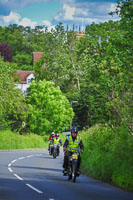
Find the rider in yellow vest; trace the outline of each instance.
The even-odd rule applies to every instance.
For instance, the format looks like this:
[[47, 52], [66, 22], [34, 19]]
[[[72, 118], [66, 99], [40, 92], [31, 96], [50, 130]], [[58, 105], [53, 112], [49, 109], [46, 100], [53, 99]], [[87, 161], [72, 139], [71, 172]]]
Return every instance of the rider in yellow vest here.
[[51, 145], [53, 142], [53, 138], [55, 137], [55, 133], [53, 132], [52, 131], [51, 135], [48, 140], [49, 140], [48, 150], [50, 154], [51, 156], [52, 154], [53, 150], [53, 146], [52, 148]]
[[[84, 148], [81, 138], [77, 135], [78, 133], [78, 128], [75, 126], [74, 125], [71, 129], [71, 135], [67, 137], [63, 146], [63, 151], [65, 151], [64, 156], [64, 162], [63, 166], [64, 170], [63, 171], [64, 175], [67, 174], [68, 158], [72, 153], [72, 151], [79, 151], [83, 153], [84, 149]], [[78, 162], [78, 172], [79, 170], [81, 161], [81, 157], [79, 155]]]
[[53, 144], [57, 144], [57, 152], [59, 156], [59, 150], [61, 145], [62, 147], [62, 142], [60, 138], [59, 139], [59, 134], [57, 132], [55, 135], [55, 138], [53, 138]]

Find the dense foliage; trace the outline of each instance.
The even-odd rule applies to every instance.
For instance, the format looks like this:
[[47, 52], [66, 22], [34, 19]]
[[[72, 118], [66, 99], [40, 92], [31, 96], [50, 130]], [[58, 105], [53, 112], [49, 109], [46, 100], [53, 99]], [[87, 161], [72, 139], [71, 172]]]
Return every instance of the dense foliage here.
[[[0, 27], [0, 43], [8, 44], [12, 48], [13, 62], [17, 63], [18, 69], [34, 69], [37, 82], [40, 80], [54, 81], [55, 86], [59, 86], [61, 90], [70, 102], [77, 100], [79, 102], [73, 105], [75, 116], [72, 122], [81, 129], [84, 127], [89, 127], [97, 123], [108, 123], [114, 129], [125, 123], [130, 134], [132, 129], [131, 120], [132, 106], [131, 102], [132, 96], [132, 74], [131, 70], [132, 62], [132, 18], [133, 2], [130, 0], [125, 1], [119, 1], [117, 5], [117, 10], [111, 15], [118, 14], [121, 18], [121, 20], [115, 22], [111, 21], [99, 24], [93, 24], [86, 26], [86, 31], [85, 36], [78, 40], [75, 32], [72, 31], [66, 32], [61, 23], [55, 27], [56, 28], [49, 33], [47, 27], [41, 26], [37, 26], [33, 29], [26, 27], [15, 25], [11, 25], [7, 27]], [[32, 60], [32, 54], [36, 51], [44, 52], [43, 57], [33, 65]]]
[[127, 131], [126, 127], [121, 127], [121, 129], [119, 133], [120, 134], [120, 138], [115, 134], [114, 133], [110, 128], [111, 127], [98, 125], [93, 127], [86, 131], [82, 132], [81, 136], [83, 139], [85, 150], [84, 154], [82, 156], [82, 168], [85, 172], [91, 176], [92, 176], [101, 180], [113, 183], [121, 187], [131, 191], [133, 190], [133, 152], [132, 150], [133, 146], [133, 137], [128, 134]]
[[26, 111], [26, 107], [25, 99], [21, 93], [21, 91], [20, 90], [15, 88], [16, 87], [15, 84], [14, 79], [15, 81], [15, 73], [16, 65], [12, 63], [4, 62], [4, 61], [0, 59], [0, 126], [3, 127], [3, 128], [8, 126], [9, 125], [13, 128], [11, 129], [17, 128], [20, 126], [20, 122], [21, 123]]
[[28, 94], [27, 100], [29, 107], [27, 121], [28, 125], [29, 123], [30, 129], [31, 131], [37, 134], [44, 135], [51, 133], [52, 131], [57, 132], [61, 132], [69, 128], [74, 114], [67, 99], [62, 93], [59, 87], [55, 87], [54, 83], [49, 81], [43, 80], [44, 81], [40, 81], [37, 83], [33, 81], [30, 87], [29, 96]]
[[1, 43], [0, 46], [0, 58], [1, 56], [4, 60], [5, 61], [11, 62], [12, 60], [12, 52], [11, 47], [7, 44], [9, 43]]
[[[121, 20], [115, 22], [111, 21], [99, 24], [93, 24], [86, 26], [86, 35], [79, 40], [76, 37], [76, 33], [72, 31], [66, 32], [61, 23], [56, 26], [55, 30], [48, 32], [47, 28], [43, 26], [37, 26], [33, 29], [16, 25], [11, 25], [8, 27], [0, 27], [0, 43], [7, 43], [12, 48], [13, 62], [17, 63], [18, 69], [34, 69], [37, 82], [40, 80], [54, 81], [55, 86], [59, 86], [61, 90], [70, 102], [77, 100], [79, 102], [73, 105], [75, 116], [72, 123], [76, 124], [81, 130], [84, 127], [89, 127], [97, 123], [109, 123], [110, 127], [113, 129], [120, 126], [121, 124], [125, 123], [130, 134], [132, 129], [131, 120], [132, 106], [131, 102], [132, 96], [132, 73], [131, 69], [132, 63], [132, 14], [133, 4], [131, 0], [127, 0], [125, 1], [119, 1], [117, 5], [117, 10], [111, 15], [118, 14], [121, 18]], [[44, 52], [43, 57], [33, 65], [32, 60], [32, 53], [38, 51]]]

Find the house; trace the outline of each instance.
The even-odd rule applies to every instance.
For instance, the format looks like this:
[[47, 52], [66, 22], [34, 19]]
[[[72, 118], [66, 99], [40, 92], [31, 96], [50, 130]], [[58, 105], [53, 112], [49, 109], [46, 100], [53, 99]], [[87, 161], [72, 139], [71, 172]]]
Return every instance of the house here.
[[[35, 71], [25, 70], [17, 70], [17, 75], [16, 73], [17, 77], [21, 78], [20, 79], [20, 83], [16, 85], [16, 88], [20, 89], [23, 95], [26, 96], [26, 91], [28, 87], [29, 89], [30, 84], [33, 78], [34, 79], [35, 79], [35, 75], [34, 77]], [[44, 52], [33, 52], [33, 64], [42, 57], [43, 53]]]
[[20, 79], [20, 83], [16, 85], [16, 88], [20, 89], [23, 95], [26, 96], [26, 91], [28, 87], [29, 87], [32, 80], [33, 79], [35, 78], [34, 73], [35, 75], [35, 71], [23, 70], [17, 70], [17, 75]]

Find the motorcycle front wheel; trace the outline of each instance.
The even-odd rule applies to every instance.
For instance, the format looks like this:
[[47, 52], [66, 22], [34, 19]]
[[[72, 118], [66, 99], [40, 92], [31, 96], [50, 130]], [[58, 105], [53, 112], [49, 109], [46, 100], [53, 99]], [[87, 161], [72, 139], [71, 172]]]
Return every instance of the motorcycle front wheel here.
[[72, 169], [72, 181], [75, 182], [76, 182], [77, 172], [77, 162], [75, 162], [77, 161], [73, 162]]
[[54, 150], [53, 153], [53, 158], [55, 159], [57, 155], [56, 150]]
[[68, 176], [68, 180], [71, 180], [72, 178], [72, 167], [69, 163], [69, 166], [67, 170]]

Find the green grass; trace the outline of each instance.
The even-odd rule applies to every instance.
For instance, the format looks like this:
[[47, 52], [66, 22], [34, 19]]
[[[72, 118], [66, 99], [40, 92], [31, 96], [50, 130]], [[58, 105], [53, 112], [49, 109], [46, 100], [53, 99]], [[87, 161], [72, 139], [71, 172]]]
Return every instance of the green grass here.
[[18, 133], [13, 133], [9, 130], [5, 130], [7, 131], [0, 131], [0, 150], [5, 150], [16, 149], [20, 149], [37, 148], [47, 148], [48, 145], [47, 144], [48, 142], [47, 137], [43, 137], [30, 133], [25, 135], [21, 135]]
[[[4, 130], [6, 131], [0, 131], [0, 150], [6, 150], [17, 149], [21, 149], [38, 148], [48, 148], [48, 140], [49, 136], [41, 136], [31, 133], [23, 135], [21, 135], [18, 133], [14, 133], [9, 130]], [[63, 144], [65, 142], [66, 136], [62, 134], [60, 134], [60, 137], [62, 141]]]

